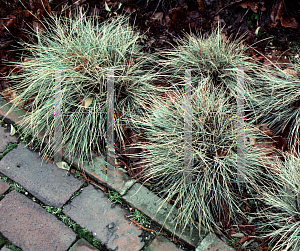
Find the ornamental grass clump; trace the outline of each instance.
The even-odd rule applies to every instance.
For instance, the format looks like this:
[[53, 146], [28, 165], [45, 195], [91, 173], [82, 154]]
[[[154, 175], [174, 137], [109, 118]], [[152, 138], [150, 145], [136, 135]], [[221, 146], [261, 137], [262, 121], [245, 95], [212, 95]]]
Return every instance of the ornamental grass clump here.
[[[144, 166], [144, 171], [141, 175], [140, 180], [151, 183], [162, 198], [162, 204], [173, 200], [174, 204], [167, 217], [172, 213], [177, 205], [178, 211], [175, 227], [182, 231], [188, 226], [193, 225], [201, 231], [201, 224], [210, 229], [220, 229], [225, 226], [220, 225], [224, 217], [229, 221], [234, 221], [243, 214], [239, 207], [240, 197], [237, 182], [237, 121], [235, 113], [236, 105], [230, 103], [230, 98], [226, 97], [224, 87], [220, 86], [216, 88], [209, 77], [198, 82], [196, 88], [192, 89], [191, 99], [193, 112], [191, 133], [192, 137], [192, 145], [188, 150], [192, 152], [192, 163], [188, 170], [185, 166], [185, 106], [184, 93], [177, 91], [178, 95], [176, 101], [171, 102], [152, 97], [154, 105], [150, 108], [150, 113], [131, 121], [136, 127], [142, 129], [145, 142], [130, 146], [144, 149], [143, 153], [131, 154], [143, 159], [135, 165]], [[257, 186], [258, 178], [264, 168], [267, 158], [262, 152], [252, 147], [247, 140], [244, 149], [244, 161], [245, 187], [251, 188]], [[245, 137], [255, 138], [264, 137], [261, 132], [245, 123]], [[185, 182], [186, 173], [192, 177], [191, 182]]]
[[267, 186], [260, 187], [259, 195], [259, 199], [265, 206], [265, 211], [257, 213], [257, 219], [259, 219], [258, 227], [261, 237], [269, 239], [274, 251], [295, 251], [300, 250], [300, 156], [297, 154], [285, 153], [283, 154], [284, 158], [284, 161], [278, 159], [278, 164], [273, 164], [271, 168], [268, 169], [268, 177], [270, 181]]
[[54, 148], [54, 131], [55, 125], [54, 120], [55, 88], [57, 75], [61, 81], [62, 103], [62, 146], [65, 150], [65, 154], [71, 158], [76, 157], [79, 161], [90, 160], [91, 149], [99, 153], [101, 149], [106, 151], [104, 143], [107, 137], [107, 69], [114, 69], [114, 87], [115, 113], [114, 118], [117, 137], [116, 141], [123, 142], [123, 126], [131, 114], [143, 114], [140, 101], [148, 92], [159, 94], [160, 87], [153, 86], [150, 82], [155, 80], [154, 65], [156, 60], [154, 55], [149, 55], [143, 52], [143, 46], [139, 44], [142, 35], [128, 24], [128, 18], [121, 16], [111, 19], [99, 24], [98, 20], [86, 16], [81, 8], [73, 18], [54, 17], [44, 23], [49, 27], [31, 34], [38, 43], [21, 43], [30, 54], [21, 62], [14, 64], [22, 70], [15, 76], [9, 76], [8, 80], [15, 85], [9, 90], [17, 96], [13, 101], [14, 105], [27, 104], [23, 107], [29, 110], [23, 119], [21, 125], [25, 134], [35, 136], [43, 130], [50, 141], [45, 149], [46, 155], [51, 156]]
[[289, 148], [293, 151], [299, 152], [300, 113], [300, 59], [295, 57], [290, 64], [286, 64], [286, 69], [282, 70], [278, 65], [274, 65], [275, 67], [268, 69], [265, 66], [263, 70], [264, 74], [260, 74], [261, 82], [260, 80], [261, 86], [257, 86], [256, 93], [258, 104], [256, 109], [258, 114], [257, 119], [262, 123], [268, 123], [275, 136], [283, 133], [288, 137]]
[[178, 39], [177, 46], [172, 49], [161, 51], [160, 54], [163, 58], [159, 61], [162, 68], [163, 74], [180, 88], [185, 86], [185, 70], [191, 69], [192, 81], [196, 83], [203, 78], [209, 78], [215, 87], [220, 85], [224, 87], [226, 93], [235, 103], [237, 80], [237, 69], [244, 70], [244, 89], [243, 93], [245, 97], [245, 107], [251, 108], [251, 112], [256, 101], [252, 98], [251, 93], [256, 85], [256, 74], [259, 69], [250, 57], [245, 53], [248, 48], [243, 45], [243, 39], [245, 35], [238, 38], [228, 38], [222, 33], [223, 29], [219, 27], [212, 31], [209, 35], [197, 34], [185, 34], [185, 37]]

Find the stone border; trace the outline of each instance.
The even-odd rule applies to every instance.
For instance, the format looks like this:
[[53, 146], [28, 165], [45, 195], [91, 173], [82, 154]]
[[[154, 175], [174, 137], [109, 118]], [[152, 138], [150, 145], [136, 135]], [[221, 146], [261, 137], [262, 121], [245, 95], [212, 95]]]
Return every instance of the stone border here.
[[[203, 227], [200, 237], [197, 229], [192, 229], [192, 235], [188, 234], [191, 230], [187, 228], [182, 234], [178, 229], [174, 232], [175, 225], [171, 219], [174, 219], [174, 214], [169, 216], [169, 217], [166, 221], [164, 217], [172, 205], [166, 205], [157, 212], [157, 210], [160, 206], [158, 202], [160, 198], [145, 187], [138, 183], [120, 169], [115, 169], [115, 178], [113, 182], [106, 182], [106, 176], [105, 172], [106, 168], [106, 163], [104, 159], [98, 157], [94, 154], [92, 154], [93, 161], [93, 165], [85, 164], [83, 166], [79, 166], [78, 162], [74, 161], [72, 162], [77, 167], [83, 168], [87, 173], [90, 176], [97, 180], [101, 184], [103, 184], [114, 190], [119, 192], [124, 200], [161, 225], [164, 229], [173, 233], [178, 238], [188, 244], [191, 245], [199, 250], [204, 245], [208, 247], [212, 247], [214, 241], [219, 243], [218, 248], [222, 245], [223, 250], [233, 250], [225, 243], [216, 237], [215, 234], [211, 233]], [[0, 97], [0, 115], [19, 125], [22, 118], [26, 113], [18, 107], [13, 108], [9, 115], [5, 116], [8, 111], [13, 105], [5, 100], [1, 94]], [[43, 138], [44, 134], [42, 131], [38, 136], [39, 139]], [[45, 143], [48, 143], [48, 139], [44, 138]], [[207, 240], [206, 236], [210, 236], [209, 241]], [[212, 251], [217, 249], [208, 249]], [[94, 168], [96, 164], [98, 168]], [[103, 167], [99, 169], [99, 165]]]

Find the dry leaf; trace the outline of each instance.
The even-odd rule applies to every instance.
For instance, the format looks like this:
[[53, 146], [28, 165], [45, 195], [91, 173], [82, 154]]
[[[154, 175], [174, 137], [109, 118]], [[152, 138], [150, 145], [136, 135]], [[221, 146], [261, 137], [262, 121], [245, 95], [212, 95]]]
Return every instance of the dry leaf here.
[[[242, 8], [246, 8], [250, 7], [253, 12], [256, 13], [257, 13], [257, 10], [260, 9], [262, 11], [266, 11], [266, 9], [264, 6], [263, 8], [264, 2], [258, 2], [246, 1], [244, 2], [243, 2], [236, 6], [241, 6]], [[258, 4], [261, 4], [262, 6], [263, 7], [259, 7]]]
[[77, 69], [75, 70], [79, 71], [83, 71], [84, 70], [84, 66], [81, 64], [75, 68]]
[[291, 63], [288, 59], [280, 58], [280, 59], [274, 55], [274, 53], [271, 54], [273, 55], [266, 55], [265, 62], [264, 60], [264, 65], [268, 66], [273, 64], [277, 64], [281, 67], [286, 67], [288, 63], [289, 64]]
[[43, 15], [45, 11], [46, 10], [49, 14], [50, 16], [51, 14], [51, 8], [49, 3], [48, 0], [34, 0], [36, 9], [41, 9], [42, 12], [40, 13]]
[[295, 29], [298, 27], [298, 23], [295, 18], [291, 17], [292, 18], [286, 17], [288, 18], [282, 18], [281, 16], [281, 24], [283, 27], [287, 27]]
[[166, 15], [165, 18], [165, 25], [166, 27], [170, 27], [171, 23], [171, 20], [169, 15]]
[[129, 65], [133, 63], [134, 61], [134, 59], [132, 58], [130, 58], [126, 60], [126, 64]]
[[32, 13], [32, 12], [28, 10], [23, 10], [23, 15], [26, 15], [24, 16], [28, 17], [33, 14]]
[[217, 152], [217, 156], [220, 157], [225, 157], [227, 154], [227, 150], [222, 148], [220, 149], [218, 149]]
[[33, 21], [32, 23], [33, 25], [33, 30], [34, 28], [35, 32], [39, 33], [38, 32], [41, 34], [43, 34], [44, 30], [44, 26], [40, 23], [36, 21]]
[[24, 62], [29, 62], [34, 60], [35, 59], [25, 58], [24, 57]]
[[168, 91], [163, 94], [163, 98], [165, 98], [167, 102], [171, 103], [178, 99], [179, 95], [176, 91]]
[[11, 123], [11, 130], [10, 134], [11, 136], [15, 135], [16, 131], [16, 130]]
[[199, 5], [198, 11], [199, 10], [201, 11], [204, 10], [204, 5], [202, 0], [197, 0], [197, 1]]
[[[17, 98], [17, 94], [16, 91], [8, 89], [5, 89], [5, 90], [1, 92], [2, 96], [9, 102], [17, 105], [17, 101], [14, 99]], [[20, 102], [22, 103], [18, 106], [22, 107], [25, 103], [26, 102]]]
[[58, 166], [56, 167], [59, 167], [61, 169], [68, 170], [69, 172], [70, 168], [66, 162], [59, 162], [55, 164]]
[[297, 72], [291, 69], [287, 68], [282, 71], [286, 74], [288, 74], [293, 76], [297, 76]]
[[269, 136], [273, 136], [273, 133], [270, 128], [269, 130], [268, 124], [269, 125], [270, 124], [265, 123], [263, 124], [258, 124], [254, 127], [260, 128], [259, 129], [265, 133], [265, 134]]
[[93, 99], [94, 98], [88, 98], [83, 102], [83, 106], [86, 108], [88, 108], [91, 103], [92, 103]]
[[281, 0], [277, 1], [277, 2], [272, 10], [271, 15], [271, 20], [272, 20], [274, 24], [274, 28], [277, 25], [282, 16], [284, 0]]
[[15, 25], [16, 19], [10, 19], [6, 24], [5, 26], [9, 29], [9, 28], [13, 27], [14, 23]]
[[151, 18], [153, 21], [158, 20], [161, 25], [162, 25], [162, 22], [164, 14], [163, 12], [158, 12], [154, 14], [152, 18], [151, 16]]
[[231, 235], [231, 237], [242, 238], [245, 236], [243, 233], [235, 233]]

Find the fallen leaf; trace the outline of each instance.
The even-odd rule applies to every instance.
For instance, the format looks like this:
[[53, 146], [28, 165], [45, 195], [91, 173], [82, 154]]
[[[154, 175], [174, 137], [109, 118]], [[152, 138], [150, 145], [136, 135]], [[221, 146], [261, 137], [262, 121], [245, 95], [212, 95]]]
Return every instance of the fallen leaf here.
[[220, 149], [218, 149], [217, 152], [217, 156], [220, 157], [225, 157], [227, 154], [227, 150], [222, 148]]
[[91, 103], [92, 103], [93, 99], [94, 98], [88, 98], [83, 102], [83, 106], [86, 108], [88, 108]]
[[164, 14], [163, 12], [158, 12], [154, 14], [151, 18], [153, 21], [157, 21], [155, 20], [159, 21], [159, 22], [162, 26], [163, 23], [162, 22]]
[[282, 17], [283, 7], [284, 0], [279, 0], [274, 6], [271, 12], [271, 20], [272, 20], [274, 24], [274, 28], [277, 25], [281, 18]]
[[111, 10], [108, 6], [106, 1], [105, 4], [105, 10], [109, 12], [111, 12]]
[[221, 19], [219, 15], [215, 16], [213, 19], [213, 23], [214, 27], [218, 27], [219, 24], [221, 27], [226, 25], [225, 21], [223, 20], [225, 19]]
[[12, 28], [16, 21], [16, 19], [12, 19], [8, 20], [8, 21], [5, 26], [9, 29], [10, 28]]
[[24, 62], [29, 62], [34, 60], [35, 59], [25, 58], [24, 57]]
[[191, 19], [195, 19], [199, 17], [200, 15], [198, 11], [196, 10], [189, 12], [188, 17]]
[[256, 142], [257, 143], [253, 146], [259, 148], [260, 148], [263, 153], [267, 156], [273, 155], [271, 154], [275, 151], [276, 147], [276, 143], [271, 141], [272, 140], [268, 141]]
[[281, 24], [282, 26], [287, 28], [287, 27], [295, 29], [298, 27], [298, 23], [295, 18], [291, 17], [292, 18], [287, 17], [285, 18], [281, 17]]
[[266, 135], [271, 136], [273, 136], [273, 133], [270, 128], [269, 130], [268, 124], [269, 125], [270, 124], [265, 123], [263, 124], [257, 124], [255, 127], [259, 128], [259, 130], [263, 131]]
[[22, 102], [18, 105], [17, 103], [19, 103], [15, 100], [17, 97], [18, 96], [15, 90], [9, 89], [5, 89], [5, 90], [1, 92], [2, 96], [9, 102], [17, 105], [20, 107], [22, 107], [25, 103], [26, 102]]
[[170, 27], [171, 23], [171, 20], [169, 15], [166, 15], [165, 18], [165, 25], [166, 27]]
[[32, 12], [28, 10], [23, 10], [23, 15], [26, 15], [24, 16], [28, 17], [33, 14], [32, 13]]
[[83, 71], [84, 70], [84, 66], [81, 64], [75, 68], [77, 69], [75, 70], [79, 71]]
[[36, 32], [42, 34], [44, 33], [44, 26], [40, 23], [36, 21], [34, 21], [32, 22], [33, 28], [35, 31]]
[[130, 6], [126, 6], [124, 9], [125, 12], [129, 14], [130, 14], [136, 11], [136, 9]]
[[44, 10], [38, 9], [37, 12], [37, 16], [40, 21], [42, 18], [43, 13], [44, 15]]
[[[236, 6], [240, 6], [245, 9], [249, 7], [250, 7], [253, 12], [256, 13], [257, 13], [257, 11], [258, 9], [262, 11], [266, 11], [266, 8], [262, 5], [264, 5], [264, 2], [258, 2], [247, 1], [243, 2]], [[260, 3], [261, 7], [259, 5]]]
[[168, 91], [164, 93], [163, 96], [167, 102], [172, 103], [176, 100], [178, 99], [179, 95], [176, 91]]
[[58, 166], [56, 167], [59, 167], [61, 169], [68, 170], [69, 172], [70, 168], [66, 162], [59, 162], [55, 164]]
[[297, 76], [297, 72], [291, 69], [287, 68], [282, 71], [286, 74], [288, 74], [293, 76]]
[[202, 0], [197, 0], [199, 6], [198, 10], [202, 11], [203, 9], [204, 11], [204, 5]]
[[266, 55], [264, 63], [264, 65], [269, 66], [273, 64], [277, 64], [280, 67], [285, 67], [289, 64], [291, 63], [288, 59], [280, 58], [280, 59], [274, 55], [274, 53], [271, 54], [273, 55]]
[[16, 131], [16, 130], [11, 123], [11, 130], [10, 134], [11, 136], [15, 135]]
[[231, 235], [231, 237], [242, 238], [245, 236], [243, 233], [235, 233]]
[[134, 61], [134, 59], [132, 58], [130, 58], [126, 60], [126, 64], [129, 65], [133, 63]]

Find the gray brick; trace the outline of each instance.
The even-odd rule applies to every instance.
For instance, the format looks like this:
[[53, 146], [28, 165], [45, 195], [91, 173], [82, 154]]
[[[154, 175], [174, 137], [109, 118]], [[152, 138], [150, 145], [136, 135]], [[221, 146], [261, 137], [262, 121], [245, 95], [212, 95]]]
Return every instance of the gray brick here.
[[21, 143], [6, 155], [4, 157], [0, 162], [0, 170], [2, 173], [21, 185], [29, 192], [44, 203], [50, 206], [62, 207], [75, 191], [76, 191], [83, 185], [84, 181], [76, 179], [75, 177], [66, 175], [67, 171], [60, 169], [55, 165], [47, 161], [42, 161], [42, 160], [38, 153], [29, 150], [25, 148], [25, 144]]
[[7, 183], [2, 181], [1, 179], [0, 182], [0, 196], [4, 194], [10, 187], [8, 183], [7, 185]]
[[123, 212], [125, 212], [119, 205], [111, 203], [103, 192], [95, 189], [91, 184], [83, 189], [82, 193], [73, 199], [70, 204], [65, 206], [63, 213], [69, 217], [82, 227], [92, 232], [95, 238], [96, 238], [104, 245], [108, 248], [115, 251], [138, 251], [142, 248], [144, 244], [139, 236], [142, 232], [137, 226], [133, 224], [124, 216]]
[[76, 239], [76, 235], [73, 231], [51, 214], [47, 212], [37, 204], [33, 202], [23, 195], [20, 194], [14, 190], [5, 196], [5, 198], [0, 201], [0, 232], [14, 245], [21, 248], [22, 250], [31, 251], [43, 250], [52, 251], [66, 251]]

